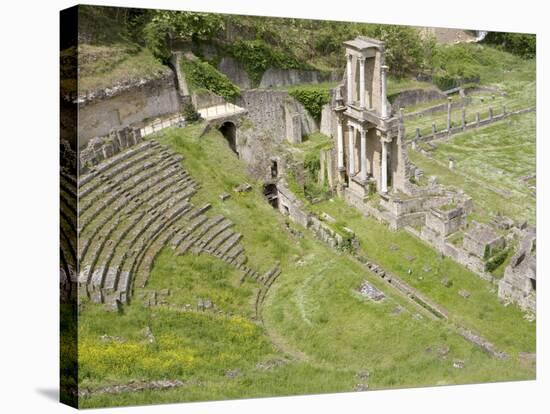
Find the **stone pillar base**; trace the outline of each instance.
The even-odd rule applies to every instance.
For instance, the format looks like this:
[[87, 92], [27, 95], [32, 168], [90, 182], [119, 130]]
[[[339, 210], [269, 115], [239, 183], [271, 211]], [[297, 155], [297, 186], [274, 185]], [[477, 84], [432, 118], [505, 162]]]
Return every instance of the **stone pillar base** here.
[[350, 181], [349, 185], [349, 189], [358, 196], [364, 199], [366, 199], [369, 195], [368, 191], [368, 187], [369, 179], [365, 180], [361, 180], [359, 176], [354, 176]]

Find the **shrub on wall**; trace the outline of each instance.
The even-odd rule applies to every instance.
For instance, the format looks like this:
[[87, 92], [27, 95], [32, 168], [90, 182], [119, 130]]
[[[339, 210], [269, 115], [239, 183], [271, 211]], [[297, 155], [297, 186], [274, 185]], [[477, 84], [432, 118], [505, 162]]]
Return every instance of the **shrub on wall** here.
[[189, 123], [194, 123], [200, 120], [201, 117], [191, 102], [187, 102], [183, 105], [182, 114], [185, 120]]
[[503, 250], [494, 255], [493, 257], [486, 262], [485, 266], [485, 270], [489, 272], [491, 272], [498, 268], [505, 261], [507, 257], [509, 252], [508, 249], [503, 249]]
[[328, 88], [307, 86], [308, 87], [296, 87], [289, 89], [289, 94], [301, 103], [304, 107], [316, 121], [320, 121], [321, 117], [322, 107], [330, 102], [330, 96]]
[[227, 52], [236, 59], [243, 64], [247, 72], [253, 83], [257, 85], [260, 81], [263, 74], [269, 67], [273, 67], [283, 69], [310, 69], [310, 66], [299, 61], [292, 53], [283, 51], [275, 48], [260, 39], [254, 40], [240, 40], [227, 47]]
[[227, 100], [233, 100], [240, 95], [240, 89], [230, 81], [231, 80], [221, 73], [207, 62], [203, 62], [198, 59], [194, 60], [187, 60], [183, 59], [181, 65], [189, 86], [193, 91], [198, 92], [201, 90], [206, 90], [223, 97]]

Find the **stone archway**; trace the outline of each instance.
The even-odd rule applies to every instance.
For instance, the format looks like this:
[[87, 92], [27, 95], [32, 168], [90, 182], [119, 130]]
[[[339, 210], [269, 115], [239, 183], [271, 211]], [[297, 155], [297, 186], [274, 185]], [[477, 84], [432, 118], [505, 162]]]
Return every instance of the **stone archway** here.
[[236, 143], [236, 124], [230, 121], [225, 121], [219, 128], [219, 130], [228, 142], [229, 145], [233, 152], [238, 156], [239, 154], [237, 150]]

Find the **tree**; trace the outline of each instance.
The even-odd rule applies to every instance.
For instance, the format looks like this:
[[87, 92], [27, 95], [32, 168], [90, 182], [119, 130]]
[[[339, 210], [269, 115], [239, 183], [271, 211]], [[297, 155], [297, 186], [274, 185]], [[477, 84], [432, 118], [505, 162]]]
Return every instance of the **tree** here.
[[169, 11], [159, 10], [154, 12], [152, 17], [148, 24], [144, 27], [144, 35], [147, 47], [152, 51], [154, 55], [164, 61], [167, 61], [171, 55], [171, 45], [174, 39], [197, 42], [195, 41], [204, 40], [208, 40], [225, 28], [223, 17], [217, 14], [177, 11]]
[[423, 42], [418, 30], [412, 27], [389, 25], [374, 25], [368, 29], [368, 35], [381, 40], [385, 42], [386, 50], [386, 63], [389, 67], [390, 72], [396, 76], [401, 77], [416, 72], [424, 66], [424, 61], [426, 54]]

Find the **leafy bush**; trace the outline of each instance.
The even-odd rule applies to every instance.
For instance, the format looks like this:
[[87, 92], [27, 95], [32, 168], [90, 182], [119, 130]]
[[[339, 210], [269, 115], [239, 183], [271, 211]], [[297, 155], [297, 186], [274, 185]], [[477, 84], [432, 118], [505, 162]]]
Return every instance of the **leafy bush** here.
[[496, 45], [504, 50], [528, 59], [536, 57], [536, 35], [532, 34], [513, 33], [501, 32], [489, 32], [483, 41], [485, 43]]
[[386, 25], [375, 25], [367, 31], [367, 35], [385, 42], [386, 54], [386, 63], [389, 67], [390, 73], [399, 78], [409, 74], [417, 72], [428, 65], [434, 46], [434, 42], [432, 38], [426, 38], [424, 41], [416, 28], [406, 26]]
[[294, 87], [289, 90], [289, 94], [301, 103], [315, 120], [319, 121], [321, 117], [322, 107], [330, 101], [330, 96], [328, 88], [307, 86], [308, 87]]
[[283, 69], [304, 69], [311, 68], [310, 66], [301, 62], [290, 52], [277, 49], [266, 43], [265, 41], [257, 39], [258, 40], [240, 40], [227, 47], [227, 52], [244, 65], [246, 71], [255, 85], [259, 83], [263, 74], [269, 67], [273, 67]]
[[179, 40], [195, 42], [202, 40], [210, 40], [225, 27], [223, 17], [218, 14], [178, 11], [155, 10], [151, 19], [145, 26], [143, 30], [144, 39], [147, 46], [153, 53], [157, 57], [165, 62], [171, 57], [171, 45], [174, 40]]
[[185, 120], [189, 123], [194, 123], [200, 120], [201, 117], [191, 102], [186, 102], [183, 107], [182, 112], [182, 114]]
[[198, 59], [194, 60], [182, 60], [181, 65], [189, 85], [194, 91], [207, 90], [223, 97], [228, 100], [233, 100], [240, 95], [240, 89], [235, 85], [223, 74], [206, 62], [203, 62]]
[[493, 60], [493, 55], [489, 53], [484, 53], [484, 48], [468, 45], [458, 44], [460, 45], [441, 45], [436, 48], [433, 58], [433, 82], [441, 89], [445, 90], [469, 83], [479, 83], [481, 69], [485, 66], [491, 66], [495, 64]]
[[309, 172], [310, 178], [315, 180], [320, 170], [320, 156], [319, 151], [314, 151], [306, 154], [304, 162], [304, 166], [305, 170]]

